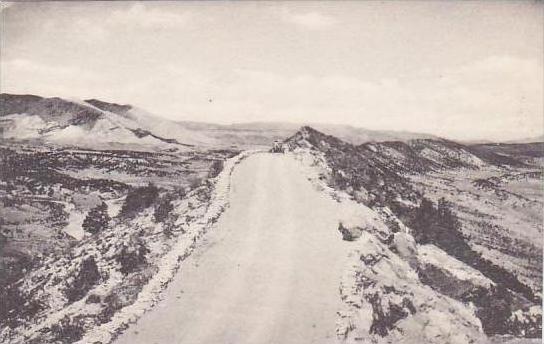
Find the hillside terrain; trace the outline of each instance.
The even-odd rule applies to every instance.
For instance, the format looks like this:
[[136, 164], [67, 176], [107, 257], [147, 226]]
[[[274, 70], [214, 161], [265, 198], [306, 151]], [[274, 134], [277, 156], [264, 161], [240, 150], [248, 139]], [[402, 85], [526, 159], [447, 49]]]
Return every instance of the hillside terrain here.
[[[463, 144], [425, 134], [377, 131], [338, 125], [301, 126], [288, 123], [253, 123], [226, 125], [164, 120], [130, 105], [105, 102], [97, 99], [74, 100], [26, 95], [0, 94], [0, 343], [108, 343], [158, 302], [182, 262], [199, 249], [189, 281], [173, 281], [175, 293], [161, 309], [173, 319], [180, 319], [179, 308], [198, 307], [199, 317], [182, 318], [221, 339], [225, 328], [220, 317], [233, 326], [246, 326], [226, 308], [243, 309], [257, 319], [256, 327], [239, 329], [263, 341], [274, 336], [284, 342], [307, 343], [309, 337], [331, 336], [327, 323], [336, 318], [331, 328], [341, 342], [404, 343], [503, 343], [515, 338], [540, 339], [542, 326], [542, 241], [544, 142]], [[286, 155], [254, 154], [269, 148], [275, 140], [282, 140]], [[209, 247], [200, 248], [199, 241], [212, 228], [219, 231]], [[292, 321], [277, 327], [272, 319], [288, 309], [297, 309], [289, 312]], [[187, 282], [189, 292], [206, 300], [229, 299], [223, 302], [180, 299]], [[226, 281], [220, 286], [198, 287], [208, 277]], [[140, 336], [128, 333], [126, 342], [151, 338], [149, 332]], [[233, 177], [235, 191], [230, 193], [231, 174], [240, 161], [246, 160]], [[304, 306], [315, 310], [315, 322], [305, 315]], [[217, 311], [211, 323], [205, 305]], [[156, 319], [142, 325], [146, 329], [158, 327]], [[275, 316], [258, 317], [265, 309]], [[201, 258], [206, 271], [197, 270]], [[193, 337], [206, 342], [196, 330]], [[232, 208], [219, 218], [232, 200]]]
[[209, 147], [215, 143], [208, 137], [186, 129], [181, 125], [153, 116], [146, 112], [128, 105], [122, 105], [91, 99], [83, 101], [58, 98], [47, 98], [31, 95], [22, 95], [0, 94], [0, 125], [3, 139], [25, 140], [32, 142], [43, 142], [89, 148], [104, 149], [120, 148], [136, 150], [153, 150], [188, 151], [198, 146]]
[[[180, 154], [134, 151], [104, 151], [10, 144], [1, 148], [2, 182], [0, 186], [1, 213], [0, 287], [0, 340], [14, 343], [70, 343], [79, 340], [89, 329], [114, 322], [120, 311], [131, 305], [141, 311], [149, 308], [156, 294], [144, 290], [155, 283], [154, 293], [170, 278], [179, 261], [206, 227], [221, 210], [210, 209], [224, 163], [236, 155], [237, 151], [205, 151]], [[125, 323], [126, 319], [118, 322], [114, 329]]]
[[[70, 343], [79, 340], [91, 329], [100, 325], [117, 323], [116, 328], [126, 323], [121, 311], [130, 305], [141, 311], [149, 308], [162, 284], [168, 281], [177, 265], [179, 255], [183, 256], [221, 208], [210, 208], [224, 164], [240, 152], [235, 149], [215, 149], [196, 134], [176, 130], [178, 139], [160, 136], [168, 133], [159, 122], [129, 106], [93, 100], [83, 102], [33, 96], [14, 96], [2, 94], [1, 98], [0, 117], [2, 128], [0, 154], [0, 341], [14, 343]], [[144, 129], [146, 123], [153, 124], [155, 131]]]
[[339, 327], [341, 337], [348, 342], [362, 340], [370, 334], [373, 342], [400, 342], [463, 343], [482, 340], [482, 333], [500, 342], [501, 336], [534, 337], [540, 338], [542, 325], [542, 193], [542, 158], [544, 154], [544, 143], [467, 146], [441, 139], [422, 139], [353, 145], [309, 127], [305, 127], [284, 142], [286, 146], [310, 165], [319, 167], [321, 172], [314, 180], [331, 188], [335, 198], [347, 197], [372, 211], [383, 225], [366, 225], [362, 218], [338, 227], [345, 239], [359, 243], [353, 253], [353, 264], [343, 282], [342, 291], [346, 306]]

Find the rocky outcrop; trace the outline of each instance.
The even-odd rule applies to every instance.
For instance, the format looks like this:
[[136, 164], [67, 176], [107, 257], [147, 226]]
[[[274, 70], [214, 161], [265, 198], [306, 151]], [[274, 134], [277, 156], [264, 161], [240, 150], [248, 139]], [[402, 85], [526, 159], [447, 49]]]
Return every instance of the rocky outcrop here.
[[[352, 252], [349, 268], [343, 278], [340, 291], [345, 307], [340, 313], [336, 335], [345, 343], [355, 343], [366, 340], [373, 343], [467, 343], [480, 341], [485, 338], [479, 319], [475, 316], [474, 309], [470, 304], [466, 304], [440, 293], [421, 281], [415, 268], [407, 261], [399, 256], [374, 236], [365, 232], [357, 241], [357, 248]], [[404, 241], [401, 245], [411, 251], [409, 255], [413, 257], [415, 246], [404, 245], [411, 240], [398, 239], [397, 243]]]
[[[475, 222], [460, 221], [450, 198], [455, 200], [455, 189], [443, 194], [444, 198], [427, 198], [423, 193], [441, 191], [435, 185], [447, 184], [456, 175], [475, 190], [495, 189], [499, 182], [487, 176], [503, 175], [504, 165], [496, 164], [492, 153], [482, 154], [468, 146], [445, 140], [417, 140], [406, 142], [370, 143], [354, 146], [305, 126], [300, 131], [286, 141], [286, 145], [304, 161], [314, 157], [313, 165], [320, 167], [319, 180], [335, 191], [330, 194], [341, 202], [348, 200], [358, 202], [365, 214], [348, 222], [342, 221], [338, 229], [354, 248], [348, 270], [342, 282], [341, 293], [346, 308], [339, 313], [338, 336], [347, 343], [368, 340], [374, 343], [465, 343], [485, 341], [487, 336], [506, 335], [533, 337], [542, 326], [538, 319], [541, 308], [539, 299], [516, 273], [506, 270], [502, 262], [491, 261], [476, 251], [464, 231]], [[518, 247], [508, 247], [509, 256], [515, 259], [518, 248], [520, 257], [524, 257], [525, 244]], [[529, 170], [511, 174], [531, 178], [536, 172]], [[472, 174], [486, 176], [486, 179], [468, 178]], [[475, 200], [488, 208], [487, 203], [475, 195]], [[477, 205], [473, 213], [480, 216]]]

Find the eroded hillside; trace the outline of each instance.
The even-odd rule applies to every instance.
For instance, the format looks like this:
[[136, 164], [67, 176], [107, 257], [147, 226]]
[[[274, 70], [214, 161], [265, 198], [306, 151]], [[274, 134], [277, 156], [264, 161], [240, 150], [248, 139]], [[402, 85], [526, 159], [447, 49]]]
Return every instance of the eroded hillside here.
[[322, 171], [318, 179], [333, 189], [339, 199], [344, 195], [366, 207], [385, 225], [362, 225], [363, 219], [339, 226], [344, 238], [357, 242], [352, 265], [341, 290], [347, 307], [340, 320], [339, 335], [349, 342], [363, 339], [368, 335], [376, 342], [400, 342], [463, 343], [484, 340], [484, 335], [498, 340], [496, 336], [541, 337], [542, 257], [542, 177], [541, 162], [543, 144], [529, 144], [515, 147], [467, 146], [445, 140], [421, 139], [404, 142], [369, 143], [355, 146], [306, 126], [284, 143]]
[[[189, 146], [128, 124], [141, 123], [142, 119], [131, 113], [132, 107], [93, 100], [78, 102], [32, 96], [2, 96], [2, 113], [3, 137], [0, 148], [0, 341], [14, 343], [74, 342], [83, 339], [91, 329], [104, 328], [92, 338], [108, 338], [131, 319], [149, 307], [177, 267], [178, 257], [188, 254], [195, 240], [220, 213], [222, 204], [213, 200], [225, 185], [218, 177], [221, 173], [230, 173], [232, 166], [225, 168], [224, 164], [238, 154], [237, 150], [213, 149], [207, 146]], [[134, 308], [129, 314], [126, 307]]]
[[[224, 168], [224, 162], [238, 153], [230, 151], [212, 151], [179, 155], [125, 151], [95, 151], [45, 147], [11, 146], [2, 148], [2, 229], [0, 315], [2, 341], [17, 343], [74, 342], [83, 338], [89, 330], [107, 326], [97, 336], [107, 338], [132, 318], [151, 306], [161, 288], [171, 277], [180, 257], [189, 252], [195, 240], [220, 213], [221, 204], [212, 200], [222, 187], [217, 185], [219, 173], [228, 173], [232, 167]], [[131, 312], [125, 311], [130, 306], [134, 308]]]

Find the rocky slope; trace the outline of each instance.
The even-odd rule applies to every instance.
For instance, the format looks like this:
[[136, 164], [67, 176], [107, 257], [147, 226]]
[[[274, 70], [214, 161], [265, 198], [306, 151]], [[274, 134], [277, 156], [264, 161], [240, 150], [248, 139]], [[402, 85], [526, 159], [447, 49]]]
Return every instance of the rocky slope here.
[[368, 216], [377, 220], [370, 224], [361, 217], [338, 226], [345, 239], [354, 241], [352, 260], [340, 289], [346, 307], [340, 314], [338, 336], [346, 342], [368, 341], [375, 343], [461, 343], [505, 340], [509, 336], [533, 338], [541, 336], [542, 248], [541, 236], [542, 192], [539, 187], [542, 176], [540, 161], [542, 155], [541, 144], [493, 149], [492, 145], [468, 146], [445, 140], [420, 139], [403, 142], [368, 143], [356, 146], [305, 126], [283, 144], [323, 172], [316, 179], [338, 199], [349, 199], [368, 209]]
[[[196, 239], [218, 215], [224, 205], [225, 181], [232, 168], [230, 161], [240, 151], [229, 149], [213, 149], [209, 138], [172, 125], [170, 121], [157, 119], [131, 106], [108, 103], [93, 99], [82, 101], [1, 94], [0, 99], [0, 220], [0, 342], [21, 343], [71, 343], [90, 336], [97, 327], [104, 329], [95, 337], [106, 338], [131, 319], [126, 314], [136, 315], [150, 307], [184, 255], [188, 254]], [[219, 178], [220, 173], [226, 173], [227, 177]]]
[[[230, 174], [234, 165], [244, 156], [228, 152], [202, 153], [183, 162], [180, 157], [167, 157], [158, 153], [124, 152], [124, 157], [117, 152], [81, 151], [45, 151], [37, 154], [26, 145], [23, 153], [4, 148], [4, 166], [14, 167], [12, 158], [23, 162], [21, 170], [4, 171], [3, 179], [10, 185], [9, 190], [2, 190], [3, 248], [1, 252], [2, 272], [0, 299], [0, 341], [14, 343], [36, 343], [109, 342], [116, 331], [128, 324], [153, 305], [183, 259], [191, 252], [197, 240], [217, 218], [225, 207]], [[136, 161], [137, 171], [129, 167], [115, 181], [99, 177], [103, 167]], [[53, 223], [47, 219], [35, 219], [31, 215], [52, 204], [60, 204]], [[82, 172], [84, 168], [93, 168], [96, 173], [91, 176], [69, 176], [68, 171]], [[33, 158], [43, 165], [36, 171], [24, 164]], [[81, 214], [81, 223], [70, 223], [74, 214]], [[221, 164], [215, 167], [209, 160], [212, 156]], [[14, 266], [21, 255], [28, 258]]]

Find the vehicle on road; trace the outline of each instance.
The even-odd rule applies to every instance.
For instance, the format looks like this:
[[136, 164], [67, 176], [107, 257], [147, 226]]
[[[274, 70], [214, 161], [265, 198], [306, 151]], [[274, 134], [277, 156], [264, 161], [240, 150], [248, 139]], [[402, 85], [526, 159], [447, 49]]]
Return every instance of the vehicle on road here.
[[280, 140], [275, 140], [273, 144], [273, 146], [271, 150], [272, 153], [284, 153], [285, 149], [283, 146], [282, 142], [278, 141]]

